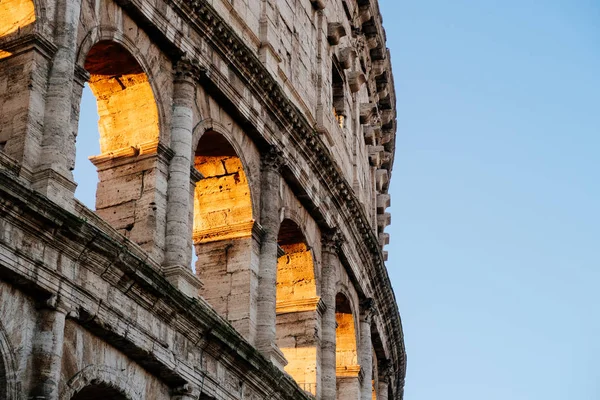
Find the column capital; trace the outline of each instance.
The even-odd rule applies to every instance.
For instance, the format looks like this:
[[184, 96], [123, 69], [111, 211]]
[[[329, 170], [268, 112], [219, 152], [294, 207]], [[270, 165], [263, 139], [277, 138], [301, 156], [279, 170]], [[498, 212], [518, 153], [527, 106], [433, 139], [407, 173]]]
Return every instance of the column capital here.
[[389, 379], [392, 377], [393, 373], [392, 365], [391, 364], [391, 360], [387, 359], [383, 359], [385, 360], [381, 360], [378, 364], [378, 371], [379, 381], [382, 382], [388, 383]]
[[201, 390], [194, 385], [187, 383], [183, 385], [176, 388], [172, 390], [171, 397], [174, 400], [187, 400], [198, 399], [201, 394]]
[[267, 151], [262, 154], [261, 159], [261, 171], [274, 171], [279, 172], [281, 168], [285, 163], [284, 157], [283, 156], [283, 152], [275, 147], [276, 146], [271, 146]]
[[362, 320], [370, 324], [374, 315], [376, 314], [377, 310], [374, 299], [372, 298], [366, 298], [360, 302], [360, 316]]
[[175, 81], [184, 81], [192, 83], [194, 79], [197, 79], [199, 75], [205, 68], [201, 67], [198, 61], [190, 58], [186, 53], [181, 58], [174, 62], [173, 61], [173, 66]]
[[38, 307], [41, 309], [53, 310], [62, 314], [68, 315], [73, 309], [73, 305], [67, 302], [61, 295], [57, 294], [53, 294], [43, 302], [38, 303]]
[[334, 228], [334, 229], [328, 232], [323, 232], [321, 239], [323, 251], [334, 253], [339, 253], [344, 242], [344, 239], [341, 232], [338, 228]]

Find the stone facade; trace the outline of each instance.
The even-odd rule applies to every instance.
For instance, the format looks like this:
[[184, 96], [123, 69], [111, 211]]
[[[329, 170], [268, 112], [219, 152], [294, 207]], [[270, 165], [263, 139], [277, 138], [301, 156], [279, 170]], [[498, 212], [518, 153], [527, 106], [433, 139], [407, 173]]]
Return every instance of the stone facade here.
[[[396, 122], [393, 78], [377, 0], [7, 0], [0, 2], [0, 399], [108, 399], [149, 400], [245, 399], [403, 399], [406, 358], [400, 317], [385, 266], [390, 197], [387, 193], [393, 160]], [[99, 173], [95, 212], [75, 200], [73, 174], [81, 95], [87, 82], [98, 102], [101, 153], [91, 158]], [[192, 267], [192, 250], [198, 258]]]

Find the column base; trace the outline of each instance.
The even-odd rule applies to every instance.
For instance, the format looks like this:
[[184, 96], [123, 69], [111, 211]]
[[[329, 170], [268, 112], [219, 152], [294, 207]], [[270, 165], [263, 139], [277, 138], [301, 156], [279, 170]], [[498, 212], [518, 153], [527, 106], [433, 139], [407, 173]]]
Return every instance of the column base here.
[[260, 349], [260, 352], [279, 369], [284, 372], [284, 368], [288, 363], [288, 362], [284, 355], [276, 344], [272, 343], [271, 342], [271, 346], [266, 349]]
[[190, 268], [179, 265], [163, 267], [162, 271], [166, 279], [174, 286], [188, 296], [194, 298], [199, 297], [199, 292], [203, 285], [201, 281], [193, 274]]
[[77, 184], [56, 171], [51, 169], [44, 169], [33, 174], [31, 182], [32, 184], [32, 188], [44, 195], [51, 201], [72, 212], [74, 211], [74, 195]]

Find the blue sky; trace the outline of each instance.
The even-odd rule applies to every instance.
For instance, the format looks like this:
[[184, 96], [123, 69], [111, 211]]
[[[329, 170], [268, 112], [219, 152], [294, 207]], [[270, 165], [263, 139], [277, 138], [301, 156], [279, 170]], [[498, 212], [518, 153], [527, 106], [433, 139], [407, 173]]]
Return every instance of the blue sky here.
[[[388, 266], [403, 320], [408, 358], [405, 400], [600, 400], [600, 173], [600, 5], [599, 1], [479, 0], [431, 1], [379, 0], [394, 68], [398, 111], [398, 132], [392, 184], [392, 222]], [[79, 183], [77, 196], [93, 208], [96, 170], [85, 158], [99, 153], [96, 129], [97, 116], [92, 94], [85, 90], [82, 112], [76, 179]]]
[[486, 1], [380, 0], [394, 70], [398, 112], [398, 133], [392, 183], [392, 224], [388, 266], [403, 320], [408, 359], [405, 399], [410, 400], [566, 400], [600, 400], [600, 209], [600, 3], [596, 1]]

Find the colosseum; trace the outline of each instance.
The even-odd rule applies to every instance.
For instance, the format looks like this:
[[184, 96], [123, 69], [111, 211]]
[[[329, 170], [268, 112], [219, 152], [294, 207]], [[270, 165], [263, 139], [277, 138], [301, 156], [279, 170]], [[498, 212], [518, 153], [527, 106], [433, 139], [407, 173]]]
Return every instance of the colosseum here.
[[[378, 0], [0, 0], [0, 399], [89, 400], [403, 399], [406, 358], [400, 315], [385, 265], [390, 198], [388, 190], [394, 156], [396, 121], [394, 82]], [[94, 211], [75, 198], [74, 167], [82, 91], [87, 84], [98, 102], [100, 153], [90, 158], [99, 177]]]

